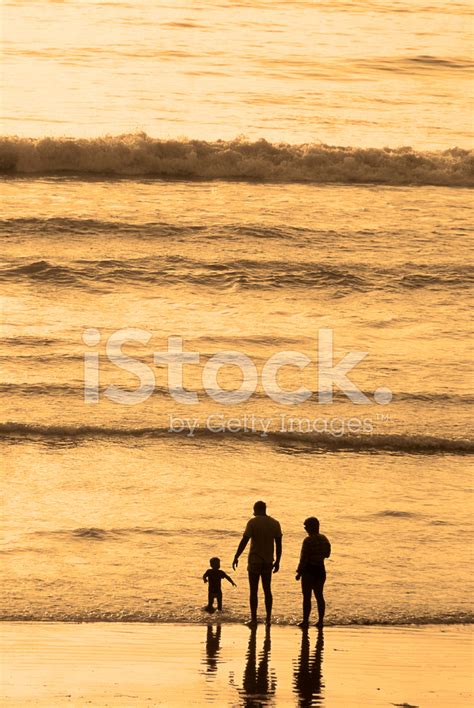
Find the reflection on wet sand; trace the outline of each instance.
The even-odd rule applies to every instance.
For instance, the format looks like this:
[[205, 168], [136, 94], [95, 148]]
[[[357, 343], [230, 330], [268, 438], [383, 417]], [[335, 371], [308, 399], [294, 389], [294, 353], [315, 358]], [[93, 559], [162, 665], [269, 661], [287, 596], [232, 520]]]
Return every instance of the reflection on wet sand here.
[[207, 625], [206, 646], [206, 673], [211, 674], [217, 671], [217, 665], [219, 661], [220, 644], [221, 636], [221, 625], [217, 624], [214, 632], [214, 627], [211, 623]]
[[298, 663], [295, 667], [294, 676], [294, 690], [297, 695], [299, 708], [309, 708], [312, 706], [322, 706], [324, 701], [323, 694], [324, 684], [322, 680], [322, 666], [324, 642], [323, 631], [319, 629], [313, 657], [311, 655], [310, 640], [308, 630], [304, 630], [302, 634], [300, 654]]
[[[272, 705], [275, 694], [277, 682], [275, 671], [269, 667], [271, 644], [270, 626], [265, 626], [265, 636], [261, 652], [257, 658], [257, 628], [255, 627], [250, 630], [250, 634], [247, 652], [246, 663], [242, 681], [242, 688], [237, 688], [243, 706], [250, 708], [257, 706]], [[230, 683], [233, 685], [233, 678]]]
[[[258, 627], [251, 628], [245, 658], [245, 665], [240, 687], [236, 681], [234, 671], [230, 672], [229, 683], [238, 693], [240, 705], [247, 708], [275, 705], [276, 699], [277, 679], [275, 670], [270, 666], [271, 644], [271, 628], [267, 625], [264, 630], [264, 639], [259, 652], [257, 644]], [[323, 630], [318, 631], [314, 648], [312, 648], [308, 629], [302, 631], [299, 657], [293, 661], [293, 688], [296, 704], [300, 708], [312, 708], [324, 705], [324, 684], [322, 676], [322, 667], [324, 643]], [[222, 663], [221, 652], [222, 625], [209, 623], [206, 628], [205, 656], [203, 660], [205, 668], [202, 673], [209, 679], [215, 680], [218, 665]]]

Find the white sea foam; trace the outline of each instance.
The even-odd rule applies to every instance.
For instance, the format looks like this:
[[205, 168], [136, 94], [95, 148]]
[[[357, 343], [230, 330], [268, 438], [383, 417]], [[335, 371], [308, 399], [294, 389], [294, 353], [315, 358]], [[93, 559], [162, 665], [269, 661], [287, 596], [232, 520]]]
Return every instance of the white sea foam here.
[[273, 144], [262, 139], [254, 142], [238, 139], [230, 141], [172, 140], [154, 139], [142, 133], [87, 139], [63, 138], [49, 138], [33, 139], [14, 137], [3, 137], [0, 141], [0, 172], [17, 175], [70, 174], [85, 176], [111, 176], [122, 177], [145, 176], [164, 179], [224, 179], [320, 183], [374, 183], [400, 185], [417, 185], [470, 186], [474, 185], [473, 151], [459, 148], [454, 148], [439, 152], [421, 152], [408, 147], [399, 148], [369, 149], [312, 144], [292, 145], [284, 143]]

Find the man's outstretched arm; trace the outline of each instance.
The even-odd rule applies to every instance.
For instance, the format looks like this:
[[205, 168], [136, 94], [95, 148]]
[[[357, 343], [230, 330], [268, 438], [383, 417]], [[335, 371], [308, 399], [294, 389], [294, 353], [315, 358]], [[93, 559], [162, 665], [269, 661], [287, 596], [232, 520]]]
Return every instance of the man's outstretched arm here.
[[275, 573], [279, 571], [280, 563], [282, 552], [282, 536], [275, 538], [276, 558], [275, 562], [273, 566], [273, 572]]
[[244, 535], [241, 540], [238, 547], [233, 560], [232, 567], [235, 571], [238, 565], [238, 559], [245, 549], [248, 543], [249, 539], [249, 537]]

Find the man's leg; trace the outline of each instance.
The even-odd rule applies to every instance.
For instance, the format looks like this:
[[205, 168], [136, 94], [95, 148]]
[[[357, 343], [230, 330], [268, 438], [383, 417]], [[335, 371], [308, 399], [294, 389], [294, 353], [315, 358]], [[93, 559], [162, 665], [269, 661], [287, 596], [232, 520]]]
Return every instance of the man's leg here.
[[257, 572], [248, 571], [250, 594], [249, 600], [251, 616], [251, 622], [256, 624], [257, 620], [258, 596], [258, 587], [260, 574]]
[[271, 589], [272, 571], [268, 571], [270, 572], [264, 571], [261, 576], [262, 580], [262, 586], [264, 593], [265, 599], [266, 615], [266, 620], [269, 625], [271, 621], [272, 609], [272, 603], [273, 601]]
[[318, 610], [318, 621], [317, 626], [322, 628], [324, 619], [325, 611], [325, 602], [323, 593], [324, 585], [325, 580], [320, 580], [322, 581], [317, 581], [314, 585], [314, 593], [316, 598]]

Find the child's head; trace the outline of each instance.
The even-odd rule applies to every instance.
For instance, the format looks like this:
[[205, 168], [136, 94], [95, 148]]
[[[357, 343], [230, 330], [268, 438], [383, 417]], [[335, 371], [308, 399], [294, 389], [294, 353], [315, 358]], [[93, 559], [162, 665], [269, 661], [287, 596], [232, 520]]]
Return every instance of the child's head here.
[[216, 557], [212, 557], [210, 560], [210, 564], [211, 568], [215, 569], [219, 569], [220, 567], [220, 558]]
[[304, 527], [308, 534], [317, 533], [315, 534], [319, 533], [319, 529], [320, 525], [319, 520], [315, 517], [308, 517], [304, 522]]

